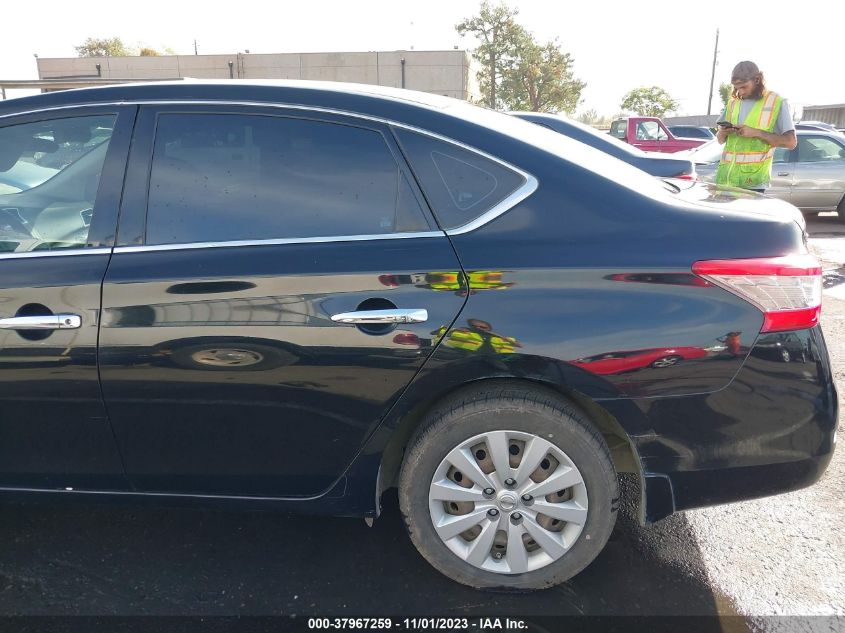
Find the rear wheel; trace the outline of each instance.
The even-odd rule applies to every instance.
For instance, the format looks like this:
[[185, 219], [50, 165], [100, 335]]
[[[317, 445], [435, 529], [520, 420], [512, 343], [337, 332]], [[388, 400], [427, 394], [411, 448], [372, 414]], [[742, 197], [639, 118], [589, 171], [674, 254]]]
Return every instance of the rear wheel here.
[[478, 588], [541, 589], [566, 581], [587, 566], [603, 548], [614, 526], [619, 486], [609, 453], [601, 436], [582, 412], [554, 395], [532, 390], [500, 388], [468, 394], [452, 401], [432, 413], [408, 449], [399, 479], [400, 504], [412, 542], [432, 565], [451, 579]]
[[845, 222], [845, 197], [844, 195], [837, 207], [838, 218], [840, 222]]
[[678, 355], [669, 355], [656, 360], [651, 363], [651, 367], [656, 368], [661, 368], [673, 366], [684, 359]]

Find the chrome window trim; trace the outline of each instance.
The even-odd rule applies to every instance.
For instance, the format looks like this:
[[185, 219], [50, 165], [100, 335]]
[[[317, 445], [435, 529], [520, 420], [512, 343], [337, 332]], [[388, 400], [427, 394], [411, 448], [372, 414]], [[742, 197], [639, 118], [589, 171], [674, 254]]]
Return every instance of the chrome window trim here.
[[112, 252], [112, 247], [101, 247], [97, 248], [91, 248], [69, 249], [64, 250], [60, 249], [49, 251], [34, 251], [20, 252], [0, 253], [0, 260], [48, 257], [75, 256], [104, 254], [108, 254]]
[[[469, 233], [491, 222], [533, 194], [540, 184], [532, 174], [490, 154], [451, 138], [414, 126], [381, 117], [331, 108], [286, 103], [221, 100], [200, 100], [180, 99], [176, 100], [134, 100], [81, 104], [69, 104], [9, 114], [0, 115], [0, 120], [9, 117], [90, 107], [92, 108], [153, 105], [162, 106], [224, 106], [273, 108], [314, 112], [348, 117], [373, 122], [403, 129], [445, 142], [490, 160], [518, 174], [524, 179], [524, 183], [499, 203], [473, 220], [461, 226], [444, 230], [446, 235], [453, 236]], [[277, 244], [340, 241], [359, 241], [375, 239], [401, 239], [411, 237], [431, 237], [442, 233], [424, 232], [424, 233], [348, 236], [250, 241], [242, 241], [165, 245], [153, 245], [142, 247], [116, 247], [119, 252], [138, 252], [125, 249], [144, 248], [148, 250], [172, 250], [179, 248], [213, 247], [268, 244]], [[416, 107], [427, 107], [423, 104]]]
[[246, 240], [211, 242], [179, 243], [155, 245], [119, 246], [114, 248], [114, 253], [135, 253], [157, 251], [165, 251], [256, 246], [272, 246], [279, 245], [325, 243], [404, 239], [443, 237], [443, 233], [439, 231], [428, 231], [426, 232], [394, 233], [370, 235], [334, 236], [256, 240]]

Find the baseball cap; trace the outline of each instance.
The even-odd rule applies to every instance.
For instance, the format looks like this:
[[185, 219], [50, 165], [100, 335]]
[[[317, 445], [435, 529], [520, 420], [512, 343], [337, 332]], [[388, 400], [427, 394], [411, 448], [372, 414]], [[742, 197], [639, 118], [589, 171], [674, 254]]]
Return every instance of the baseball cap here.
[[731, 77], [731, 81], [739, 80], [742, 81], [747, 81], [753, 79], [759, 75], [760, 73], [759, 69], [755, 63], [751, 61], [741, 61], [733, 69]]

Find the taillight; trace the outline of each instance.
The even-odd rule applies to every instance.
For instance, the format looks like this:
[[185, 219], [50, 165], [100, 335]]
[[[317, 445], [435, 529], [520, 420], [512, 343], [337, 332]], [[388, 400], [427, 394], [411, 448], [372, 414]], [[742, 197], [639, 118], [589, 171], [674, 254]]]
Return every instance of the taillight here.
[[811, 328], [818, 323], [822, 300], [822, 273], [820, 264], [814, 256], [805, 254], [771, 258], [701, 261], [692, 264], [693, 273], [729, 291], [759, 308], [764, 314], [764, 322], [761, 332], [772, 332]]
[[694, 174], [682, 174], [675, 177], [678, 179], [685, 180], [695, 180], [695, 178]]

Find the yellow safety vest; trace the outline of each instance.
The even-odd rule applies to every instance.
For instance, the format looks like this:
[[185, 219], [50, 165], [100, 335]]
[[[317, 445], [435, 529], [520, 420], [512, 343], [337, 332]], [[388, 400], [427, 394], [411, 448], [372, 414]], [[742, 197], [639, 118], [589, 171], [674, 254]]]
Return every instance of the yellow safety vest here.
[[[716, 183], [749, 189], [765, 187], [769, 182], [774, 152], [774, 148], [763, 140], [731, 134], [727, 138], [716, 175]], [[748, 126], [768, 132], [773, 132], [779, 115], [783, 98], [773, 92], [767, 90], [754, 105], [743, 123]], [[732, 98], [727, 106], [726, 119], [736, 126], [740, 125], [740, 100]]]

